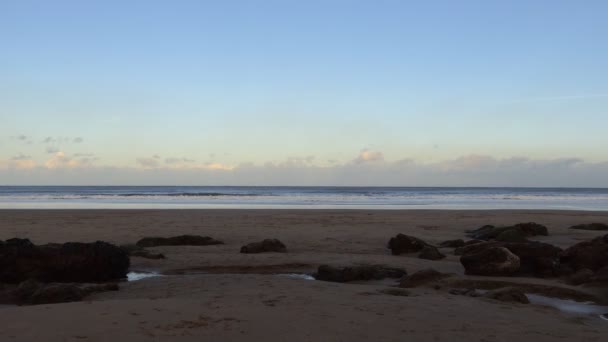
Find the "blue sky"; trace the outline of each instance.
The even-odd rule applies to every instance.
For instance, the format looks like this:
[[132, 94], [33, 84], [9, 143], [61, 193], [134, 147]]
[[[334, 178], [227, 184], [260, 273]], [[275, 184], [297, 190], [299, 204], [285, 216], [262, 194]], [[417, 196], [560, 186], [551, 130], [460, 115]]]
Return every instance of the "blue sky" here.
[[[254, 176], [239, 171], [252, 167], [275, 167], [287, 183], [298, 183], [276, 165], [288, 165], [304, 173], [308, 168], [321, 168], [324, 172], [361, 165], [362, 156], [377, 156], [364, 161], [383, 168], [394, 168], [399, 161], [410, 160], [421, 169], [483, 157], [501, 161], [526, 157], [531, 163], [578, 159], [577, 168], [596, 169], [608, 160], [608, 1], [28, 1], [28, 0], [0, 0], [0, 175], [5, 174], [3, 183], [63, 183], [71, 178], [64, 175], [77, 173], [83, 183], [91, 183], [108, 168], [120, 173], [148, 172], [151, 168], [172, 172], [154, 181], [170, 185], [180, 171], [194, 172], [192, 182], [253, 183]], [[442, 182], [414, 177], [389, 178], [396, 185]], [[213, 180], [204, 173], [210, 170], [231, 173], [233, 178]], [[589, 181], [580, 173], [569, 176], [573, 185]], [[363, 178], [381, 177], [377, 171], [367, 170]], [[470, 172], [478, 172], [480, 166], [474, 162]], [[497, 183], [505, 178], [487, 180]]]

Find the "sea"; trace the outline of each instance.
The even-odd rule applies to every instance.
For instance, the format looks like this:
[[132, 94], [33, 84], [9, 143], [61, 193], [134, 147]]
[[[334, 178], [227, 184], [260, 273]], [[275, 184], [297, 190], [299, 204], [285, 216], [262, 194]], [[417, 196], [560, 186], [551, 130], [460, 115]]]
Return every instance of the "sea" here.
[[0, 186], [0, 209], [455, 209], [539, 209], [608, 211], [608, 188], [519, 188], [497, 187], [333, 187], [321, 186], [317, 187], [235, 186]]

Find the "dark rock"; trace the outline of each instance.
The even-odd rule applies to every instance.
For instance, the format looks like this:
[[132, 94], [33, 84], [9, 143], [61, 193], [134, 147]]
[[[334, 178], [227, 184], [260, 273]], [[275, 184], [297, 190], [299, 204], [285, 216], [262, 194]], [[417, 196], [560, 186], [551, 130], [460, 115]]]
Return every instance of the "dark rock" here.
[[251, 243], [241, 247], [240, 252], [243, 253], [256, 253], [273, 252], [277, 252], [284, 253], [287, 251], [285, 245], [280, 241], [276, 239], [266, 239], [260, 242]]
[[480, 243], [484, 242], [486, 241], [482, 240], [473, 239], [471, 240], [465, 241], [464, 245], [462, 246], [467, 246]]
[[579, 285], [585, 283], [587, 283], [593, 280], [594, 273], [592, 270], [584, 268], [585, 269], [581, 269], [570, 275], [566, 278], [566, 282], [569, 284], [574, 285]]
[[548, 236], [548, 230], [546, 226], [537, 223], [531, 222], [527, 223], [520, 223], [515, 225], [514, 227], [522, 230], [526, 235], [527, 236]]
[[514, 274], [520, 269], [520, 258], [504, 247], [489, 247], [474, 253], [469, 253], [461, 256], [460, 260], [465, 269], [466, 274], [472, 275], [495, 276], [509, 276]]
[[422, 250], [418, 256], [420, 259], [435, 260], [439, 260], [445, 258], [446, 256], [439, 251], [436, 247], [431, 246], [427, 246], [422, 249]]
[[498, 241], [507, 242], [523, 242], [527, 241], [526, 236], [526, 235], [521, 229], [515, 228], [509, 228], [511, 229], [506, 229], [496, 236], [496, 240]]
[[570, 227], [570, 229], [583, 230], [588, 230], [597, 231], [608, 230], [608, 225], [603, 223], [592, 223], [588, 224], [581, 224]]
[[22, 240], [18, 242], [12, 239], [0, 246], [0, 282], [17, 283], [30, 279], [46, 282], [100, 282], [125, 277], [130, 263], [128, 254], [118, 247], [105, 242], [52, 244], [37, 246]]
[[405, 275], [406, 271], [401, 269], [370, 265], [362, 266], [345, 267], [341, 268], [327, 265], [320, 265], [314, 279], [325, 281], [338, 282], [360, 281], [375, 280], [380, 280], [386, 278], [399, 278]]
[[55, 283], [50, 285], [42, 286], [33, 293], [26, 303], [31, 305], [60, 303], [80, 301], [85, 297], [86, 293], [79, 286], [72, 284]]
[[431, 268], [418, 271], [410, 275], [403, 276], [400, 281], [400, 287], [405, 288], [411, 288], [416, 287], [430, 283], [435, 282], [450, 276], [449, 274], [442, 273]]
[[49, 304], [69, 302], [80, 301], [86, 296], [93, 293], [118, 290], [118, 285], [114, 283], [106, 284], [85, 284], [63, 283], [52, 283], [48, 284], [29, 279], [19, 284], [12, 292], [12, 302], [19, 305], [26, 305]]
[[492, 299], [504, 302], [515, 303], [530, 304], [529, 300], [523, 291], [519, 289], [512, 287], [505, 287], [507, 288], [502, 288], [490, 291], [484, 294], [483, 297]]
[[194, 235], [180, 235], [182, 236], [167, 237], [169, 238], [159, 237], [147, 237], [140, 240], [136, 243], [137, 246], [145, 248], [145, 247], [168, 246], [202, 246], [222, 244], [224, 243], [222, 241], [216, 240], [210, 237]]
[[17, 247], [33, 247], [34, 245], [29, 239], [13, 238], [9, 239], [4, 242], [4, 246]]
[[410, 236], [402, 234], [397, 235], [389, 240], [388, 246], [391, 250], [393, 255], [403, 254], [417, 252], [421, 251], [425, 247], [429, 245], [422, 240], [415, 237]]
[[143, 249], [141, 250], [134, 251], [130, 253], [130, 256], [137, 257], [138, 257], [149, 259], [166, 259], [165, 255], [161, 253], [156, 253]]
[[518, 256], [520, 260], [520, 268], [517, 275], [531, 275], [545, 277], [549, 277], [557, 275], [559, 271], [559, 260], [562, 249], [549, 244], [538, 242], [525, 242], [521, 243], [513, 242], [502, 242], [494, 241], [475, 244], [459, 248], [456, 252], [463, 256], [468, 254], [480, 252], [482, 250], [494, 247], [502, 247], [506, 248], [514, 254]]
[[133, 244], [128, 244], [126, 245], [121, 245], [120, 248], [126, 251], [129, 255], [129, 256], [136, 257], [140, 257], [150, 259], [164, 259], [166, 258], [164, 254], [160, 253], [155, 253]]
[[386, 289], [382, 289], [377, 292], [381, 292], [379, 293], [395, 296], [402, 296], [406, 297], [411, 295], [411, 293], [407, 290], [396, 288], [388, 288]]
[[467, 232], [468, 236], [474, 239], [485, 240], [487, 241], [496, 239], [500, 241], [505, 241], [518, 242], [525, 241], [526, 236], [527, 237], [542, 235], [548, 235], [548, 230], [545, 226], [532, 222], [528, 223], [520, 223], [513, 226], [500, 227], [496, 227], [489, 225], [484, 226], [476, 230]]
[[457, 240], [448, 240], [441, 243], [440, 244], [439, 246], [441, 247], [456, 248], [464, 246], [465, 244], [464, 240], [460, 239], [455, 239]]
[[481, 297], [482, 295], [480, 292], [474, 289], [450, 289], [448, 292], [451, 294], [455, 295], [459, 295], [473, 297]]
[[560, 258], [561, 264], [566, 265], [577, 271], [586, 268], [595, 271], [607, 266], [608, 266], [608, 235], [604, 235], [593, 239], [589, 241], [583, 241], [572, 246], [563, 251]]

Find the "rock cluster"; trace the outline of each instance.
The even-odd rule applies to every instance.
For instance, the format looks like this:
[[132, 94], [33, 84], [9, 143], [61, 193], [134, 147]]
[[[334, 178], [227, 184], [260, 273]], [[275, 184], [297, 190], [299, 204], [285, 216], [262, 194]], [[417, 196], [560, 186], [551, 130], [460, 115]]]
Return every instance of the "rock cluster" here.
[[260, 242], [251, 243], [241, 247], [240, 252], [249, 254], [254, 253], [276, 252], [283, 253], [287, 252], [286, 246], [280, 241], [276, 239], [266, 239]]
[[138, 241], [136, 245], [143, 248], [149, 247], [164, 246], [203, 246], [212, 245], [223, 244], [223, 242], [206, 236], [190, 235], [179, 235], [181, 236], [167, 237], [146, 237]]

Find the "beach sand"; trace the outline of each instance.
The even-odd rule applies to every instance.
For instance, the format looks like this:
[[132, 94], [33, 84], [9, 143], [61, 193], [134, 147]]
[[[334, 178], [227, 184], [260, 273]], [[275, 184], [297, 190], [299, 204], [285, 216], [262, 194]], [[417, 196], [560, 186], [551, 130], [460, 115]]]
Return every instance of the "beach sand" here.
[[[463, 275], [464, 270], [450, 248], [441, 250], [449, 257], [439, 261], [422, 260], [412, 256], [392, 256], [386, 246], [388, 239], [399, 233], [412, 235], [431, 243], [464, 237], [464, 231], [488, 224], [503, 225], [534, 221], [548, 226], [550, 236], [536, 238], [563, 248], [607, 232], [568, 230], [574, 224], [608, 221], [608, 212], [556, 211], [482, 211], [402, 210], [396, 211], [328, 210], [4, 210], [0, 212], [0, 240], [15, 237], [29, 238], [35, 243], [102, 240], [118, 244], [133, 243], [145, 236], [170, 236], [184, 234], [206, 235], [224, 241], [224, 245], [196, 247], [184, 246], [150, 248], [166, 255], [165, 261], [131, 257], [131, 270], [160, 272], [169, 275], [120, 284], [120, 291], [94, 294], [84, 302], [20, 307], [0, 306], [0, 341], [358, 341], [604, 341], [608, 335], [608, 323], [595, 316], [575, 315], [538, 305], [514, 304], [455, 295], [430, 288], [411, 289], [408, 296], [387, 295], [381, 291], [395, 284], [394, 280], [356, 284], [342, 284], [291, 278], [280, 274], [314, 272], [320, 264], [343, 266], [362, 264], [379, 264], [404, 268], [410, 273], [429, 267], [442, 271]], [[277, 238], [286, 244], [289, 253], [239, 254], [240, 246], [265, 238]], [[557, 279], [509, 279], [513, 281], [534, 282], [566, 286]]]

